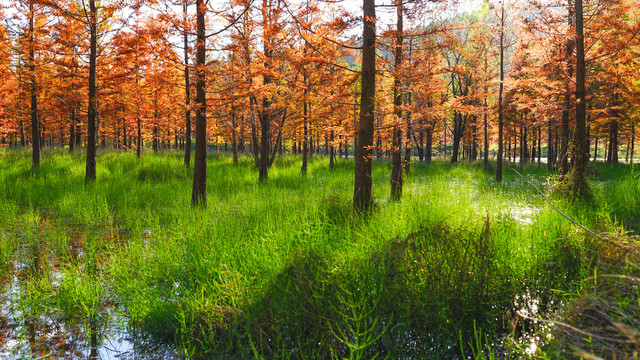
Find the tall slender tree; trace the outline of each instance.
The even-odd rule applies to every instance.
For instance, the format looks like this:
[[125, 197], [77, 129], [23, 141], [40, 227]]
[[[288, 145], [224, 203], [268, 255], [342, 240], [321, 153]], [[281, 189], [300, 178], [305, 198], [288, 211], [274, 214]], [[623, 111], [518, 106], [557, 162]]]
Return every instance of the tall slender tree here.
[[[573, 78], [574, 66], [573, 54], [576, 40], [571, 34], [566, 38], [565, 49], [566, 68], [567, 76], [565, 80], [565, 90], [560, 130], [561, 144], [559, 156], [560, 165], [559, 172], [560, 176], [564, 176], [568, 174], [569, 168], [569, 139], [570, 117], [572, 90], [571, 78]], [[568, 8], [568, 28], [570, 29], [575, 23], [575, 9], [572, 5], [572, 0], [568, 0], [567, 6]]]
[[206, 95], [205, 69], [206, 53], [205, 14], [206, 7], [203, 0], [196, 0], [196, 28], [197, 37], [196, 52], [196, 103], [197, 107], [196, 112], [196, 141], [193, 184], [192, 197], [191, 206], [206, 206], [206, 170], [207, 140]]
[[393, 84], [394, 108], [394, 123], [392, 139], [392, 163], [391, 186], [391, 198], [394, 200], [400, 200], [402, 193], [403, 176], [402, 155], [402, 91], [401, 87], [402, 83], [401, 76], [402, 66], [403, 26], [403, 9], [402, 0], [396, 0], [397, 18], [397, 24], [395, 38], [394, 82]]
[[499, 84], [498, 107], [498, 147], [496, 171], [496, 181], [501, 183], [503, 175], [503, 126], [504, 122], [503, 109], [504, 74], [504, 59], [505, 37], [505, 14], [504, 1], [501, 1], [500, 18], [499, 50], [500, 56]]
[[188, 42], [187, 19], [187, 10], [188, 0], [183, 0], [183, 11], [184, 31], [183, 35], [184, 49], [184, 69], [185, 91], [185, 138], [184, 161], [185, 166], [189, 167], [191, 162], [191, 130], [190, 87], [189, 62]]
[[89, 0], [88, 24], [90, 32], [89, 76], [88, 95], [88, 125], [86, 161], [85, 183], [91, 182], [96, 179], [96, 155], [97, 133], [97, 98], [96, 75], [97, 45], [97, 10], [95, 0]]
[[29, 38], [28, 43], [28, 62], [31, 92], [30, 111], [32, 134], [32, 167], [35, 168], [39, 167], [40, 163], [40, 148], [41, 144], [40, 133], [40, 125], [38, 109], [37, 82], [35, 56], [35, 29], [34, 25], [35, 13], [35, 0], [29, 0], [29, 23], [28, 34]]
[[582, 0], [575, 0], [575, 31], [576, 53], [576, 124], [574, 140], [574, 155], [575, 162], [572, 175], [572, 181], [573, 185], [572, 194], [574, 198], [584, 198], [588, 196], [589, 192], [588, 184], [586, 181], [586, 169], [589, 159], [588, 148], [588, 144], [586, 136], [586, 94], [585, 83], [586, 71], [585, 60], [584, 37], [584, 20]]
[[358, 212], [365, 212], [371, 209], [372, 203], [372, 180], [371, 176], [372, 166], [372, 154], [374, 134], [374, 121], [376, 74], [375, 54], [376, 28], [375, 0], [363, 0], [363, 34], [362, 59], [360, 114], [358, 132], [358, 138], [356, 150], [356, 159], [353, 208]]

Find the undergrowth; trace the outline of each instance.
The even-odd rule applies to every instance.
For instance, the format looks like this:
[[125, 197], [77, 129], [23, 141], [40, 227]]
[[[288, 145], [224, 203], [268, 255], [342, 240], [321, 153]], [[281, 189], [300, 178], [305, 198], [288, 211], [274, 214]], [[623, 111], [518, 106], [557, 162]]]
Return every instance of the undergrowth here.
[[[109, 314], [116, 312], [127, 319], [128, 327], [157, 341], [171, 343], [186, 358], [350, 358], [455, 358], [460, 356], [485, 357], [519, 357], [524, 336], [537, 330], [535, 322], [519, 317], [524, 310], [534, 318], [568, 308], [582, 296], [588, 278], [601, 263], [583, 252], [603, 254], [609, 251], [584, 240], [584, 235], [548, 206], [528, 182], [548, 191], [546, 167], [529, 164], [523, 170], [526, 181], [507, 170], [501, 185], [480, 164], [415, 163], [405, 182], [402, 202], [388, 201], [390, 163], [376, 161], [372, 178], [378, 209], [364, 220], [352, 214], [353, 164], [341, 158], [331, 171], [325, 158], [312, 158], [306, 177], [299, 174], [301, 159], [289, 156], [275, 162], [266, 184], [260, 185], [251, 159], [242, 157], [236, 167], [229, 156], [211, 154], [208, 163], [208, 208], [191, 210], [191, 171], [182, 165], [182, 153], [145, 154], [140, 160], [132, 153], [106, 152], [99, 155], [97, 183], [85, 187], [83, 155], [45, 151], [40, 169], [31, 170], [27, 151], [3, 151], [0, 162], [0, 261], [6, 277], [16, 276], [21, 298], [7, 300], [33, 321], [45, 315], [82, 325], [86, 340], [113, 320]], [[603, 170], [603, 176], [613, 176], [603, 185], [593, 181], [594, 199], [590, 204], [553, 200], [572, 217], [601, 232], [638, 223], [638, 213], [621, 205], [628, 198], [640, 198], [637, 177], [631, 173], [617, 178]], [[614, 314], [611, 318], [632, 329], [636, 324]], [[609, 288], [612, 295], [632, 287]], [[593, 351], [584, 344], [575, 345]]]

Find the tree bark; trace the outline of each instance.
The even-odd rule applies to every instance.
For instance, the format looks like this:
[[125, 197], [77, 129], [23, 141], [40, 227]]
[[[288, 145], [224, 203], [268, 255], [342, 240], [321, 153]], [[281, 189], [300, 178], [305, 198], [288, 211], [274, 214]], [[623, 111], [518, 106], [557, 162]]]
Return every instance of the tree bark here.
[[[565, 54], [567, 61], [567, 74], [569, 78], [566, 81], [566, 86], [564, 98], [564, 104], [562, 113], [561, 128], [561, 134], [560, 163], [559, 175], [563, 176], [567, 175], [569, 170], [568, 154], [569, 152], [569, 124], [570, 100], [572, 95], [571, 82], [570, 80], [573, 75], [573, 64], [572, 57], [575, 43], [574, 39], [570, 38], [566, 40]], [[575, 14], [575, 8], [570, 5], [573, 0], [568, 0], [568, 6], [569, 10], [568, 17], [568, 23], [569, 27], [574, 26]]]
[[393, 85], [394, 101], [394, 116], [395, 126], [393, 127], [392, 148], [392, 163], [391, 186], [391, 200], [400, 200], [402, 193], [403, 176], [402, 161], [402, 102], [401, 79], [402, 55], [403, 33], [403, 17], [402, 0], [397, 0], [396, 6], [397, 10], [397, 25], [395, 41], [394, 81]]
[[501, 8], [501, 14], [500, 43], [500, 80], [499, 85], [498, 108], [498, 148], [496, 170], [496, 181], [501, 183], [503, 175], [502, 162], [503, 164], [503, 106], [504, 74], [504, 22], [505, 20], [504, 3]]
[[205, 25], [205, 9], [204, 0], [197, 0], [196, 5], [197, 13], [196, 18], [197, 34], [196, 57], [196, 102], [197, 106], [196, 115], [196, 139], [192, 199], [191, 203], [192, 207], [199, 206], [206, 207], [206, 172], [207, 138], [206, 127], [207, 123], [206, 114], [206, 76], [205, 72], [206, 48]]
[[333, 169], [335, 165], [335, 151], [333, 143], [334, 143], [334, 129], [330, 130], [328, 146], [329, 155], [330, 159], [330, 166], [329, 164], [330, 169]]
[[154, 153], [158, 153], [159, 147], [159, 123], [158, 125], [159, 118], [158, 120], [159, 115], [157, 101], [157, 90], [156, 93], [156, 97], [154, 100], [154, 120], [153, 129], [152, 136], [153, 134], [152, 145], [152, 149]]
[[631, 129], [630, 152], [630, 160], [633, 165], [634, 154], [635, 148], [635, 123], [632, 122], [631, 125]]
[[237, 130], [236, 132], [237, 125], [236, 114], [236, 110], [235, 106], [232, 106], [231, 112], [232, 120], [232, 153], [234, 166], [238, 164], [238, 151]]
[[[184, 46], [184, 61], [185, 97], [185, 103], [186, 107], [185, 116], [185, 130], [184, 163], [186, 167], [190, 167], [191, 159], [191, 131], [190, 86], [189, 64], [188, 53], [188, 35], [185, 27], [183, 38]], [[183, 19], [186, 23], [187, 13], [187, 0], [183, 0]]]
[[73, 154], [75, 143], [75, 135], [76, 121], [75, 119], [76, 115], [75, 110], [75, 106], [71, 111], [70, 118], [70, 124], [69, 145], [69, 152]]
[[88, 129], [87, 142], [86, 165], [85, 183], [93, 182], [96, 178], [96, 157], [97, 123], [97, 101], [96, 97], [97, 93], [96, 84], [97, 33], [97, 12], [95, 0], [89, 0], [90, 9], [89, 16], [90, 40], [89, 73], [88, 102]]
[[473, 162], [477, 160], [478, 152], [477, 147], [478, 149], [477, 138], [477, 115], [473, 114], [475, 115], [471, 115], [473, 120], [472, 133], [472, 142], [470, 152], [470, 158]]
[[[412, 115], [411, 111], [408, 108], [406, 111], [406, 123], [407, 127], [406, 136], [405, 153], [403, 163], [404, 170], [405, 174], [409, 174], [411, 167], [411, 159], [414, 139], [412, 121], [411, 117]], [[409, 66], [411, 66], [412, 62], [411, 58], [412, 54], [412, 50], [413, 38], [409, 38], [409, 47], [408, 58]], [[405, 100], [405, 104], [410, 107], [412, 103], [412, 93], [408, 90]], [[406, 87], [409, 88], [408, 81]]]
[[425, 150], [425, 158], [426, 162], [430, 162], [432, 161], [433, 151], [433, 129], [431, 128], [430, 127], [427, 131]]
[[588, 184], [586, 180], [586, 170], [589, 158], [588, 153], [588, 145], [586, 135], [586, 96], [585, 81], [586, 73], [584, 44], [583, 13], [582, 0], [575, 0], [576, 30], [575, 28], [577, 57], [576, 64], [576, 120], [574, 152], [573, 191], [573, 197], [577, 199], [589, 196], [589, 191]]
[[[262, 100], [262, 106], [259, 118], [261, 131], [260, 138], [259, 178], [260, 183], [264, 183], [268, 179], [269, 156], [269, 142], [271, 115], [270, 107], [271, 103], [270, 99], [266, 95]], [[269, 20], [268, 7], [267, 0], [263, 0], [263, 20], [264, 24], [263, 37], [263, 41], [265, 61], [264, 63], [265, 69], [271, 69], [271, 60], [273, 56], [273, 50], [270, 41], [267, 24]], [[271, 82], [271, 78], [266, 72], [263, 76], [263, 85], [268, 86]]]
[[34, 31], [35, 33], [34, 22], [35, 13], [34, 4], [35, 0], [29, 0], [29, 71], [31, 90], [31, 100], [30, 109], [32, 133], [32, 166], [34, 169], [40, 166], [40, 149], [41, 145], [40, 132], [40, 126], [38, 108], [36, 71], [35, 60], [35, 40]]
[[607, 157], [607, 164], [611, 165], [618, 164], [618, 121], [616, 117], [618, 116], [617, 111], [616, 111], [613, 119], [610, 120], [610, 127], [608, 148]]
[[489, 153], [488, 130], [488, 94], [488, 51], [485, 45], [484, 49], [484, 63], [485, 81], [484, 90], [485, 92], [483, 108], [484, 114], [483, 124], [484, 142], [484, 152], [483, 159], [484, 169], [487, 170], [489, 163]]
[[542, 144], [541, 146], [542, 138], [542, 131], [540, 126], [538, 126], [538, 132], [537, 151], [537, 159], [538, 165], [541, 161], [541, 156]]
[[362, 54], [363, 54], [362, 64], [360, 114], [358, 134], [358, 141], [356, 149], [356, 161], [354, 187], [354, 196], [353, 205], [356, 212], [365, 212], [371, 209], [372, 205], [372, 180], [371, 176], [372, 164], [372, 153], [371, 149], [373, 145], [374, 132], [375, 88], [376, 83], [375, 74], [375, 23], [376, 19], [375, 10], [375, 0], [363, 0], [364, 17]]
[[306, 86], [303, 92], [304, 93], [303, 98], [303, 148], [301, 174], [306, 175], [307, 171], [309, 150], [308, 135], [308, 88], [306, 72], [303, 76], [303, 80]]

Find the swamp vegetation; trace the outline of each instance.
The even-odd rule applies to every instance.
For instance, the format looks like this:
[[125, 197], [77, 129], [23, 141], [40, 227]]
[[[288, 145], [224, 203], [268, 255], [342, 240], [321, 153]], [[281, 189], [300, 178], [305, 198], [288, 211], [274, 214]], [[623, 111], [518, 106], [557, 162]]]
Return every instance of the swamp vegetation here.
[[[192, 172], [183, 166], [183, 153], [169, 151], [137, 158], [134, 153], [100, 152], [95, 182], [84, 185], [84, 155], [44, 149], [40, 168], [31, 169], [30, 151], [0, 150], [0, 358], [241, 359], [356, 359], [569, 358], [634, 358], [640, 348], [640, 251], [636, 237], [640, 229], [640, 177], [632, 165], [590, 164], [590, 181], [594, 196], [589, 202], [567, 202], [556, 179], [544, 165], [528, 164], [517, 174], [506, 166], [502, 183], [494, 181], [495, 168], [485, 171], [482, 163], [456, 164], [437, 162], [413, 164], [406, 178], [401, 202], [386, 199], [391, 163], [375, 161], [372, 175], [375, 210], [364, 219], [352, 213], [354, 163], [340, 158], [331, 170], [327, 158], [312, 158], [305, 175], [300, 175], [301, 158], [290, 156], [276, 159], [267, 182], [257, 183], [252, 159], [241, 157], [235, 166], [230, 156], [209, 153], [207, 208], [190, 208]], [[563, 213], [597, 233], [598, 238], [586, 233], [550, 207], [533, 186], [542, 190]]]

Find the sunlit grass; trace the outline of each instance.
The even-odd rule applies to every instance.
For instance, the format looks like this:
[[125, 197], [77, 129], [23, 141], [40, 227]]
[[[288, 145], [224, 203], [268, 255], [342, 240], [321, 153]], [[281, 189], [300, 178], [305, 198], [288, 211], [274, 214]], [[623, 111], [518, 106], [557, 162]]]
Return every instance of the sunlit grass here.
[[[570, 250], [577, 231], [550, 207], [527, 182], [506, 168], [503, 184], [495, 183], [493, 174], [484, 172], [481, 164], [415, 163], [406, 179], [402, 201], [389, 201], [390, 164], [383, 161], [374, 164], [373, 179], [376, 210], [365, 219], [352, 215], [353, 164], [341, 158], [332, 170], [325, 158], [313, 158], [306, 176], [300, 175], [301, 160], [291, 156], [276, 160], [265, 185], [259, 185], [252, 159], [242, 158], [236, 167], [229, 156], [209, 155], [207, 209], [191, 209], [191, 171], [183, 166], [181, 153], [145, 154], [141, 160], [131, 153], [108, 152], [99, 156], [97, 182], [84, 186], [84, 156], [57, 151], [44, 153], [41, 167], [33, 172], [26, 151], [4, 152], [0, 159], [0, 229], [0, 263], [37, 261], [34, 252], [46, 260], [56, 258], [54, 268], [21, 280], [34, 302], [64, 314], [79, 314], [94, 319], [105, 307], [115, 307], [126, 313], [129, 321], [164, 341], [174, 342], [181, 353], [198, 357], [226, 354], [233, 357], [282, 356], [326, 358], [332, 354], [349, 355], [349, 345], [360, 344], [359, 354], [406, 357], [430, 353], [436, 357], [457, 352], [458, 335], [474, 340], [474, 326], [493, 337], [503, 332], [515, 309], [515, 297], [526, 292], [546, 300], [554, 296], [552, 290], [572, 288], [579, 277], [582, 263]], [[619, 217], [626, 225], [638, 221], [638, 214], [621, 206], [628, 196], [640, 198], [639, 182], [633, 174], [618, 179], [613, 177], [596, 191], [597, 204], [572, 204], [556, 197], [553, 202], [590, 228], [610, 229]], [[524, 178], [545, 189], [546, 166], [527, 165]], [[368, 331], [345, 333], [352, 326]], [[40, 223], [45, 213], [52, 223]]]

